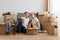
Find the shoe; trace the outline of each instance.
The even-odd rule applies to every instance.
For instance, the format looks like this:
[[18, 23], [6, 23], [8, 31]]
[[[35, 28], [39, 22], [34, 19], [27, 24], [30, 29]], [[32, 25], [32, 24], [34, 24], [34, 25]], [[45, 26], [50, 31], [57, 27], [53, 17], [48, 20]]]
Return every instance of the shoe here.
[[10, 32], [6, 32], [6, 35], [10, 34], [8, 33]]
[[44, 31], [43, 30], [39, 30], [39, 33], [44, 33]]

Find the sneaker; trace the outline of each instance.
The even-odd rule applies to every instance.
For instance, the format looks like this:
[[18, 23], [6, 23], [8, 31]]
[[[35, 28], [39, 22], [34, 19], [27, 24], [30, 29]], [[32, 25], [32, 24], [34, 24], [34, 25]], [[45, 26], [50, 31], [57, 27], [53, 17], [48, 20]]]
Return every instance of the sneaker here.
[[6, 32], [6, 35], [10, 34], [8, 33], [10, 32]]
[[42, 33], [42, 30], [39, 30], [39, 33]]

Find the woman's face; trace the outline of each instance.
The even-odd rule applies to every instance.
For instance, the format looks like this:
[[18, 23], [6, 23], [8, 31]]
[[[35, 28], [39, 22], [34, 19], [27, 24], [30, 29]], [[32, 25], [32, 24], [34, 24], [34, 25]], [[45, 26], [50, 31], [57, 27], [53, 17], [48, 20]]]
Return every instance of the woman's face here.
[[34, 18], [34, 14], [32, 13], [30, 13], [30, 17], [33, 18]]

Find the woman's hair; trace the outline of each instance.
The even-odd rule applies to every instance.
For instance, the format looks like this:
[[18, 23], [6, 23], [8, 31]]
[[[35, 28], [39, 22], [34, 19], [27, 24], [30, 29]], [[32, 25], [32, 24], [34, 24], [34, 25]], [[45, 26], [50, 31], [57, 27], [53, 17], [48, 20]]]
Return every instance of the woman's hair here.
[[34, 17], [36, 15], [34, 13], [30, 13], [30, 15]]
[[27, 23], [29, 24], [33, 21], [31, 20]]

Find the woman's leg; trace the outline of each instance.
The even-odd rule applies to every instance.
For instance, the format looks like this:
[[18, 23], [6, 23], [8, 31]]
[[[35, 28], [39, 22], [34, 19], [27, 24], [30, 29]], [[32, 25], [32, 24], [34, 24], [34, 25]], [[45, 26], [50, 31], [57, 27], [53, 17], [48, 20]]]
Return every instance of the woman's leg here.
[[41, 28], [40, 27], [39, 25], [38, 32], [42, 32]]

